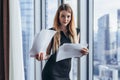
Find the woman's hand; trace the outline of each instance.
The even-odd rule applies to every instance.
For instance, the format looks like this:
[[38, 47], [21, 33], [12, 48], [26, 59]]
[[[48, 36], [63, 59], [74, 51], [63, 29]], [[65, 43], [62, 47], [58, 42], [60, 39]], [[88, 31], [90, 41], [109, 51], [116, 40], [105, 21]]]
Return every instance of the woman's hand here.
[[39, 61], [43, 60], [48, 59], [48, 58], [45, 53], [41, 52], [36, 55], [36, 59]]
[[88, 54], [88, 49], [86, 48], [82, 48], [80, 52], [84, 55]]

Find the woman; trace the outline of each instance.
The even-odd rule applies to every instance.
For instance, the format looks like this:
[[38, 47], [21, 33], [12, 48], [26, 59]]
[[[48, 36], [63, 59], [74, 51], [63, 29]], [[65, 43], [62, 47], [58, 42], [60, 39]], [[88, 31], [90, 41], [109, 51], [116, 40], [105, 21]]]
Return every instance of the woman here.
[[[46, 50], [46, 55], [44, 56], [43, 54], [45, 53], [40, 52], [36, 57], [37, 60], [42, 60], [47, 59], [47, 56], [48, 54], [49, 56], [52, 49], [52, 53], [45, 66], [42, 72], [42, 80], [70, 80], [69, 75], [69, 74], [71, 67], [71, 58], [63, 60], [56, 62], [56, 55], [59, 47], [65, 43], [78, 43], [79, 41], [78, 32], [79, 34], [79, 29], [76, 29], [75, 26], [74, 21], [73, 12], [71, 8], [68, 4], [64, 4], [60, 5], [56, 13], [54, 21], [54, 27], [51, 29], [57, 31], [48, 47], [47, 52]], [[88, 49], [84, 48], [80, 51], [83, 55], [87, 54]]]

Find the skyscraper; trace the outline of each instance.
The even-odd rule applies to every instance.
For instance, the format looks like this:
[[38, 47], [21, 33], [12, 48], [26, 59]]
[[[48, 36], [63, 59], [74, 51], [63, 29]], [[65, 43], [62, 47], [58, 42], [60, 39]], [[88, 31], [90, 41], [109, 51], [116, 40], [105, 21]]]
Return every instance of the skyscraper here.
[[[98, 60], [101, 62], [99, 63], [105, 64], [106, 62], [105, 58], [106, 50], [107, 49], [108, 50], [109, 49], [109, 45], [106, 45], [110, 42], [109, 39], [109, 14], [107, 14], [103, 16], [98, 19], [98, 32], [97, 36], [98, 40], [97, 47], [98, 52], [97, 50]], [[106, 39], [108, 39], [108, 42], [106, 42]], [[95, 54], [96, 54], [96, 53], [95, 52]], [[101, 57], [100, 58], [100, 56], [101, 56]]]
[[119, 66], [120, 64], [120, 9], [118, 10], [117, 11], [117, 25], [118, 23], [117, 31], [117, 35], [116, 33], [117, 36], [116, 37], [117, 41], [116, 39], [117, 43], [117, 59]]

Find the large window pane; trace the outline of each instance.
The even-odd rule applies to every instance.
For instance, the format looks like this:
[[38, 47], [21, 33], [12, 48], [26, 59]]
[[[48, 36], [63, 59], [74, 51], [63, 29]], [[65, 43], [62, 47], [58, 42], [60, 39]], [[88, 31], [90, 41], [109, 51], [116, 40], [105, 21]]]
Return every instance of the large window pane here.
[[34, 61], [31, 57], [30, 59], [29, 52], [29, 51], [31, 47], [32, 42], [34, 35], [34, 2], [33, 4], [34, 0], [20, 0], [21, 12], [21, 20], [22, 24], [21, 22], [22, 26], [22, 35], [23, 47], [23, 51], [24, 65], [25, 79], [26, 80], [34, 80]]
[[[46, 28], [50, 28], [53, 27], [54, 18], [58, 7], [58, 0], [51, 0], [53, 1], [49, 0], [46, 0]], [[54, 2], [54, 3], [53, 4], [53, 2]]]
[[94, 0], [94, 43], [93, 41], [94, 48], [93, 46], [94, 52], [93, 58], [94, 62], [94, 66], [93, 71], [94, 80], [120, 80], [120, 4], [119, 6], [120, 0]]

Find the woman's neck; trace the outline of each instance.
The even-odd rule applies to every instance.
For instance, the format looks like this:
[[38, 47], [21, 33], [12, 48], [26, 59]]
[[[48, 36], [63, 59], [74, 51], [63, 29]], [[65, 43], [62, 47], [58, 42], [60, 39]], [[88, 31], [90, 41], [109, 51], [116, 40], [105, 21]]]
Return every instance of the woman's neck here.
[[62, 30], [65, 34], [67, 32], [67, 28], [65, 26], [61, 26], [61, 32]]
[[68, 31], [66, 27], [65, 26], [61, 26], [61, 30], [64, 34], [67, 38], [68, 36]]

